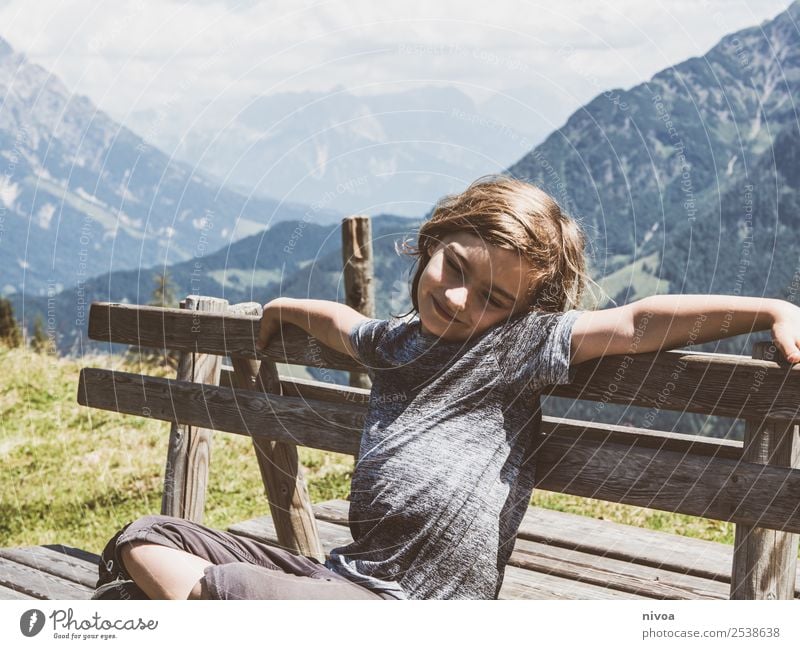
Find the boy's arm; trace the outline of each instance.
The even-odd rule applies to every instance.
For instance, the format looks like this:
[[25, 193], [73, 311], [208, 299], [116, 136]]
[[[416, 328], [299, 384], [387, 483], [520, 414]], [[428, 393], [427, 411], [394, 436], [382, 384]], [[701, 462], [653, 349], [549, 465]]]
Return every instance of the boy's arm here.
[[777, 347], [790, 362], [800, 362], [800, 308], [784, 300], [763, 298], [717, 295], [659, 295], [648, 297], [621, 307], [581, 313], [573, 325], [571, 345], [571, 364], [576, 364], [599, 356], [647, 352], [686, 346], [770, 328]]
[[264, 306], [259, 330], [258, 347], [263, 350], [279, 331], [282, 324], [289, 323], [300, 327], [328, 347], [357, 359], [356, 353], [351, 346], [349, 333], [357, 322], [368, 318], [351, 307], [337, 302], [313, 299], [298, 299], [282, 297], [271, 301]]

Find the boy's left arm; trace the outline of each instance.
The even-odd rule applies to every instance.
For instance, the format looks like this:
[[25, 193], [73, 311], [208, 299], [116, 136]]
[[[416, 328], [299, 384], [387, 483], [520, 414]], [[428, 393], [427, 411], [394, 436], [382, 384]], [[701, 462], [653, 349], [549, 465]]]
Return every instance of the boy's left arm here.
[[717, 295], [656, 295], [616, 308], [582, 312], [573, 325], [571, 344], [571, 364], [576, 364], [605, 355], [630, 354], [682, 347], [760, 330], [771, 329], [773, 339], [781, 353], [792, 363], [800, 362], [800, 308], [784, 300], [764, 298]]

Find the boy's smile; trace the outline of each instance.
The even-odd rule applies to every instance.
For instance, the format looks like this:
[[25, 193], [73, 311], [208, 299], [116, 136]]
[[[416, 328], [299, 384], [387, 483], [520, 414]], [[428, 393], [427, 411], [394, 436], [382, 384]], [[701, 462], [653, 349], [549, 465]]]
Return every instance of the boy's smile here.
[[417, 294], [422, 331], [449, 341], [465, 341], [485, 331], [526, 307], [526, 302], [530, 264], [521, 258], [517, 251], [501, 248], [487, 243], [477, 236], [466, 232], [460, 232], [445, 236], [432, 252], [431, 257], [420, 278]]

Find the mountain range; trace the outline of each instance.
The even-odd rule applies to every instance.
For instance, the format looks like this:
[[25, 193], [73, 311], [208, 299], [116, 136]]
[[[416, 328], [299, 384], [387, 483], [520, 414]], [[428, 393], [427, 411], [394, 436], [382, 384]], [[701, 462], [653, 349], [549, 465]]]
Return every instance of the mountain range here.
[[324, 206], [313, 209], [303, 205], [244, 195], [222, 187], [192, 166], [173, 159], [103, 113], [88, 98], [71, 93], [60, 80], [0, 39], [0, 257], [4, 262], [0, 285], [0, 294], [26, 293], [33, 296], [57, 292], [101, 273], [178, 262], [262, 230], [278, 221], [311, 217], [317, 223], [338, 221], [342, 215]]
[[275, 196], [275, 188], [282, 188], [281, 198], [313, 205], [326, 196], [335, 196], [337, 208], [343, 211], [372, 214], [387, 213], [416, 217], [443, 194], [458, 191], [469, 179], [494, 172], [523, 155], [548, 133], [547, 122], [532, 104], [530, 88], [522, 87], [495, 94], [480, 103], [455, 86], [431, 86], [395, 92], [357, 95], [340, 85], [327, 91], [289, 92], [253, 97], [243, 106], [219, 99], [204, 105], [158, 107], [133, 113], [125, 123], [161, 148], [245, 193]]

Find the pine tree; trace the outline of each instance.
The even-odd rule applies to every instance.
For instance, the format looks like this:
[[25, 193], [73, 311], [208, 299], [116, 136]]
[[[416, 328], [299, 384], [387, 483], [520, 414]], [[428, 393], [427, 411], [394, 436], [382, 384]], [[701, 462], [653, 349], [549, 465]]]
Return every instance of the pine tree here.
[[37, 315], [35, 319], [32, 337], [30, 343], [31, 348], [38, 353], [49, 352], [51, 347], [50, 341], [44, 330], [44, 324], [41, 315]]
[[159, 273], [153, 276], [155, 286], [152, 293], [149, 305], [161, 307], [173, 307], [177, 306], [177, 301], [175, 295], [175, 288], [168, 271], [166, 269], [163, 273]]
[[[161, 365], [167, 367], [177, 368], [179, 360], [179, 352], [172, 350], [167, 350], [152, 348], [130, 347], [128, 353], [129, 360], [152, 365]], [[172, 308], [177, 306], [177, 300], [175, 296], [175, 287], [170, 277], [169, 272], [165, 270], [164, 273], [158, 273], [153, 276], [154, 286], [150, 299], [149, 306]]]
[[22, 341], [22, 337], [20, 328], [14, 316], [13, 307], [10, 301], [4, 298], [0, 298], [0, 343], [10, 347], [18, 347]]

